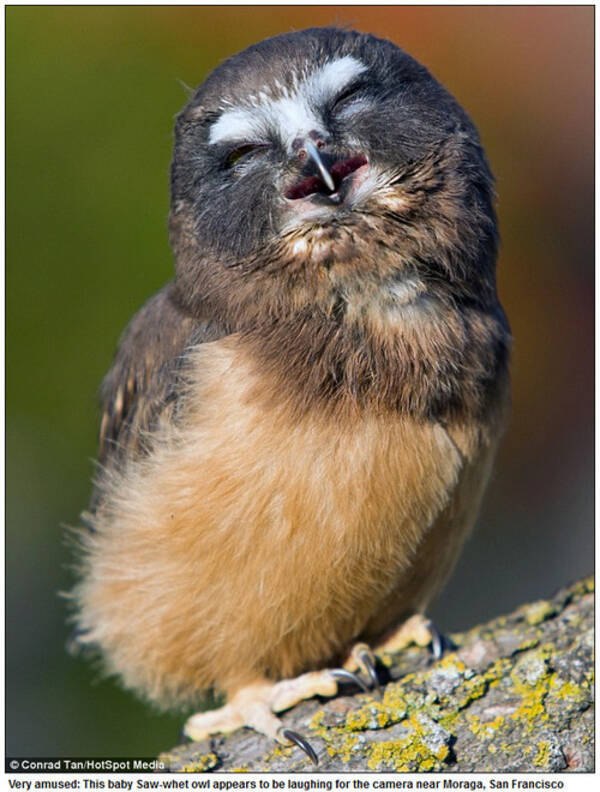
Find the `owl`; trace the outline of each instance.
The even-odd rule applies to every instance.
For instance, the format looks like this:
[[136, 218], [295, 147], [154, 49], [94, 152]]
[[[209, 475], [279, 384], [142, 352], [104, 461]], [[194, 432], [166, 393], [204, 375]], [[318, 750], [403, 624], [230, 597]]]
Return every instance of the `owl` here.
[[77, 644], [99, 652], [107, 672], [148, 700], [164, 708], [199, 706], [209, 690], [226, 697], [222, 708], [192, 715], [183, 728], [194, 741], [248, 726], [281, 743], [296, 742], [316, 762], [316, 753], [302, 735], [284, 728], [277, 714], [310, 696], [334, 696], [344, 684], [374, 684], [377, 652], [440, 640], [425, 612], [447, 579], [473, 525], [506, 419], [509, 399], [509, 328], [496, 291], [497, 228], [492, 177], [475, 127], [460, 105], [418, 62], [389, 41], [349, 30], [316, 28], [269, 38], [226, 60], [209, 75], [177, 117], [171, 177], [170, 238], [175, 260], [175, 277], [134, 315], [103, 385], [98, 476], [80, 540], [79, 579], [72, 592]]

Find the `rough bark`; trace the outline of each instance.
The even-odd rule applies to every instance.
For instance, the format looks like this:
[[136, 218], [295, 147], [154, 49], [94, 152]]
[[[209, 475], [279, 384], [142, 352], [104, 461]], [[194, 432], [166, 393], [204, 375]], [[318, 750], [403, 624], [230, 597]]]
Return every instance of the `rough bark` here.
[[591, 577], [557, 593], [553, 598], [524, 605], [514, 612], [451, 638], [457, 648], [435, 663], [428, 650], [415, 647], [382, 658], [382, 667], [389, 679], [380, 696], [360, 693], [304, 702], [283, 715], [284, 725], [305, 734], [319, 755], [319, 766], [315, 769], [298, 748], [279, 746], [247, 729], [208, 741], [179, 746], [159, 757], [170, 771], [330, 772], [335, 771], [555, 772], [562, 771], [594, 771], [593, 637], [593, 582]]

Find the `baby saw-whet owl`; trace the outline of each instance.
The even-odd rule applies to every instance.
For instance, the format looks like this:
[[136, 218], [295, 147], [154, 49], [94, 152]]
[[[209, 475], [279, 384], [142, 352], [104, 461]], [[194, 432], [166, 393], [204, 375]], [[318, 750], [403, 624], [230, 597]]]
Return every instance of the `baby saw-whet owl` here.
[[475, 127], [459, 105], [423, 66], [390, 42], [352, 31], [324, 28], [287, 34], [263, 41], [225, 61], [211, 73], [176, 119], [170, 228], [176, 275], [132, 320], [102, 387], [101, 464], [82, 540], [81, 577], [73, 592], [77, 642], [98, 649], [108, 672], [120, 676], [124, 685], [163, 707], [189, 706], [211, 689], [228, 697], [224, 707], [190, 717], [184, 730], [193, 740], [247, 724], [281, 742], [295, 741], [315, 758], [302, 736], [283, 728], [276, 714], [311, 695], [334, 695], [343, 682], [375, 678], [374, 652], [436, 637], [424, 611], [446, 580], [475, 519], [507, 413], [509, 330], [494, 285], [497, 238], [492, 179]]

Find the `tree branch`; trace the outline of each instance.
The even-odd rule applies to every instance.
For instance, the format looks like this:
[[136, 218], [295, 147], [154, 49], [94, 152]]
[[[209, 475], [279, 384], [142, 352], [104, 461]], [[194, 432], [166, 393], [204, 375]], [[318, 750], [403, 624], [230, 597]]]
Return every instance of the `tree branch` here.
[[[457, 648], [435, 663], [428, 650], [415, 647], [383, 659], [389, 680], [380, 698], [362, 693], [304, 702], [283, 715], [284, 725], [305, 734], [319, 755], [318, 771], [363, 771], [527, 772], [590, 771], [594, 770], [593, 639], [593, 581], [591, 577], [557, 593], [552, 599], [524, 605], [511, 614], [451, 637]], [[309, 772], [314, 768], [299, 749], [279, 746], [246, 728], [231, 735], [180, 746], [160, 756], [170, 771], [236, 771]]]

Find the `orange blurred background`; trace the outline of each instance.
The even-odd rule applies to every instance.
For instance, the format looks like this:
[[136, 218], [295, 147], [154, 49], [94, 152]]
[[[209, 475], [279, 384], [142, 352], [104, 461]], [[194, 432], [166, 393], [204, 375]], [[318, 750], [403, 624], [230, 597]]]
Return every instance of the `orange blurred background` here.
[[7, 198], [6, 341], [7, 381], [7, 754], [15, 756], [151, 756], [175, 742], [182, 718], [158, 715], [66, 653], [65, 606], [55, 593], [70, 586], [69, 554], [62, 543], [62, 523], [75, 524], [89, 494], [98, 418], [94, 394], [111, 360], [119, 334], [136, 308], [172, 275], [172, 263], [167, 242], [168, 176], [174, 115], [187, 100], [182, 83], [195, 87], [221, 59], [266, 36], [315, 25], [342, 24], [391, 39], [423, 63], [461, 102], [477, 124], [496, 178], [502, 243], [498, 286], [514, 332], [514, 405], [512, 419], [475, 534], [433, 615], [443, 630], [463, 629], [593, 571], [594, 158], [593, 6], [476, 6], [10, 7], [6, 9], [7, 69]]

